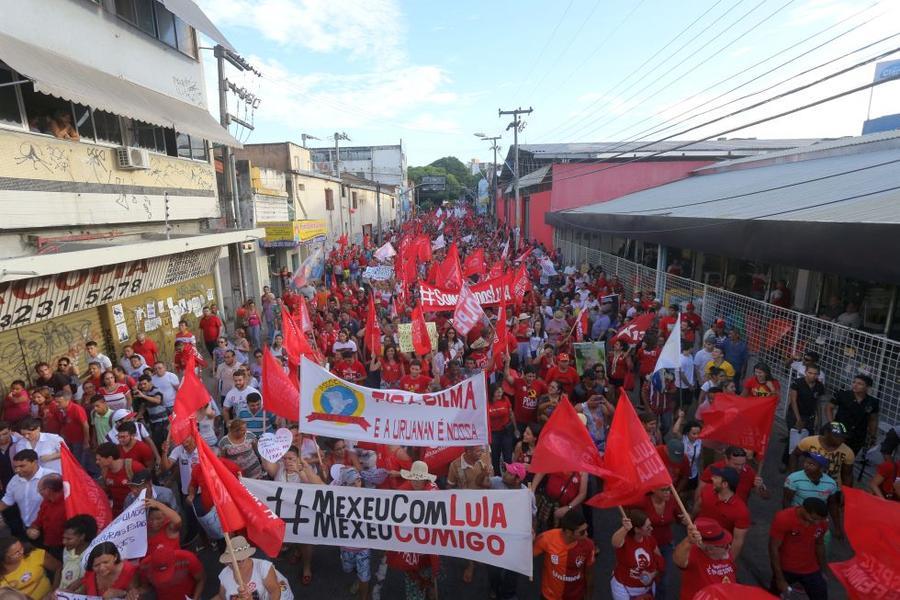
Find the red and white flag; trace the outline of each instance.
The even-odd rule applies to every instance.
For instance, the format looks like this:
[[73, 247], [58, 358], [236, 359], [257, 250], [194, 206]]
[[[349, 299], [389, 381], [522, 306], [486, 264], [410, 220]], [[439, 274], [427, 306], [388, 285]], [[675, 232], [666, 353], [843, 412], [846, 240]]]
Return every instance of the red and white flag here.
[[576, 341], [580, 342], [584, 340], [586, 335], [589, 330], [588, 310], [583, 307], [580, 311], [578, 318], [576, 322], [575, 333]]
[[467, 285], [463, 285], [458, 296], [457, 302], [453, 316], [453, 327], [459, 335], [466, 336], [471, 330], [475, 326], [485, 317], [484, 311], [476, 296], [473, 294]]
[[112, 512], [110, 502], [105, 492], [99, 485], [83, 468], [66, 445], [62, 444], [60, 448], [61, 472], [64, 488], [64, 502], [66, 517], [70, 518], [80, 514], [92, 515], [97, 523], [97, 530], [99, 531], [106, 527], [112, 520]]

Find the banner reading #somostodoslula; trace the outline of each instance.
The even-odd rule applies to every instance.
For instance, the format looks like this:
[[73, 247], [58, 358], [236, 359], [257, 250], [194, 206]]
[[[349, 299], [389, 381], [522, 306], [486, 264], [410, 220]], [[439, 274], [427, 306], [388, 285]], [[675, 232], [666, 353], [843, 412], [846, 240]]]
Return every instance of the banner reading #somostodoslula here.
[[241, 483], [286, 524], [285, 542], [375, 549], [459, 557], [494, 565], [532, 576], [531, 499], [529, 490], [484, 490], [402, 491], [273, 482], [244, 478]]
[[315, 363], [304, 358], [301, 365], [300, 390], [300, 430], [306, 433], [350, 440], [414, 446], [461, 446], [484, 445], [489, 443], [486, 405], [487, 401], [486, 383], [483, 374], [478, 374], [444, 390], [426, 394], [418, 394], [401, 390], [385, 390], [362, 387], [339, 378]]

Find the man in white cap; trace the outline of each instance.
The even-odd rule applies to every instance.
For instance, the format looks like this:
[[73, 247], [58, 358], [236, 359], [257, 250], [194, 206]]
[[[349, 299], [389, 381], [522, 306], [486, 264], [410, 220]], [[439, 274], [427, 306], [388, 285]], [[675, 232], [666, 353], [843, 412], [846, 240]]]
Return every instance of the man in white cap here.
[[438, 489], [435, 483], [436, 475], [430, 473], [428, 465], [423, 461], [414, 461], [409, 470], [403, 469], [400, 470], [401, 477], [406, 480], [397, 487], [398, 490], [429, 491]]

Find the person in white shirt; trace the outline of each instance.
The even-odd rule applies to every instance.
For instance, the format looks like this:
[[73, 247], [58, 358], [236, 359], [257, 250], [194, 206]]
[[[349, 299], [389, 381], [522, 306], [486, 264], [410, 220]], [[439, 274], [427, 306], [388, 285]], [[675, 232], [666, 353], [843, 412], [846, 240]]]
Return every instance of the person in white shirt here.
[[257, 389], [249, 384], [250, 378], [246, 370], [240, 369], [233, 374], [234, 387], [226, 394], [223, 404], [223, 415], [227, 426], [246, 405], [246, 398], [251, 393], [260, 393]]
[[219, 394], [219, 402], [223, 401], [225, 397], [234, 386], [234, 382], [233, 377], [235, 372], [242, 368], [241, 364], [237, 361], [236, 354], [233, 350], [226, 350], [224, 354], [224, 361], [216, 367], [215, 375]]
[[[142, 371], [148, 366], [144, 357], [134, 352], [134, 351], [131, 345], [125, 345], [122, 350], [123, 355], [119, 362], [119, 364], [125, 372], [130, 374], [136, 370]], [[139, 359], [138, 365], [134, 365], [131, 360], [131, 356], [137, 356]]]
[[676, 386], [679, 391], [679, 407], [690, 406], [692, 399], [692, 392], [695, 382], [695, 366], [692, 354], [693, 343], [681, 340], [681, 353], [679, 361], [679, 370], [676, 376]]
[[[818, 353], [814, 351], [807, 351], [800, 357], [795, 355], [793, 361], [789, 365], [791, 382], [792, 380], [802, 378], [805, 376], [807, 366], [818, 366], [820, 357]], [[824, 370], [819, 368], [819, 372], [818, 379], [820, 383], [825, 384], [825, 377]]]
[[89, 357], [87, 362], [99, 362], [102, 371], [106, 371], [112, 369], [112, 362], [109, 357], [99, 351], [99, 346], [95, 341], [91, 340], [86, 343], [85, 346], [86, 351]]
[[177, 464], [179, 472], [179, 479], [181, 492], [183, 496], [187, 496], [191, 478], [192, 467], [199, 462], [199, 457], [195, 441], [190, 435], [183, 440], [182, 444], [170, 449], [170, 442], [168, 439], [163, 443], [161, 464], [163, 469], [167, 471]]
[[162, 393], [163, 402], [166, 407], [171, 410], [174, 406], [176, 394], [180, 384], [178, 376], [173, 373], [167, 371], [166, 366], [163, 362], [159, 361], [154, 365], [154, 372], [152, 376], [153, 385]]
[[[112, 418], [113, 426], [107, 434], [107, 440], [118, 445], [119, 444], [118, 433], [118, 426], [123, 422], [135, 419], [137, 414], [127, 409], [118, 409], [113, 413]], [[139, 441], [144, 441], [153, 448], [156, 448], [152, 440], [150, 433], [143, 423], [134, 421], [136, 428], [135, 439]]]
[[63, 440], [60, 436], [52, 433], [41, 432], [41, 421], [32, 417], [24, 420], [20, 423], [20, 435], [14, 444], [13, 453], [28, 449], [34, 450], [37, 454], [40, 466], [49, 472], [61, 473], [60, 451]]
[[37, 453], [29, 448], [16, 452], [13, 456], [13, 469], [16, 473], [9, 482], [0, 503], [0, 512], [14, 505], [18, 506], [24, 526], [30, 527], [37, 517], [42, 500], [38, 489], [41, 478], [52, 473], [39, 465]]
[[703, 341], [703, 346], [694, 356], [693, 362], [694, 366], [695, 377], [694, 381], [698, 383], [703, 382], [706, 378], [706, 364], [712, 360], [712, 352], [715, 347], [715, 338], [711, 337], [705, 337]]

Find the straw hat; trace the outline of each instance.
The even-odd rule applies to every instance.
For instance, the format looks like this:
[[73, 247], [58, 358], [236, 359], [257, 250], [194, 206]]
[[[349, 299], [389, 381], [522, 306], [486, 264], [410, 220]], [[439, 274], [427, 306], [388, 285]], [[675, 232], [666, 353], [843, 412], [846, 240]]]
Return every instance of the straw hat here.
[[420, 461], [416, 461], [412, 463], [410, 470], [401, 469], [400, 473], [402, 478], [411, 481], [429, 481], [434, 482], [436, 478], [436, 475], [430, 474], [427, 463]]
[[485, 348], [489, 345], [483, 338], [479, 338], [473, 342], [470, 347], [472, 350], [476, 350]]
[[[253, 556], [256, 552], [256, 548], [250, 545], [246, 538], [243, 536], [236, 536], [231, 539], [231, 545], [235, 559], [238, 561], [244, 560]], [[219, 558], [221, 564], [232, 564], [232, 553], [226, 550]]]

